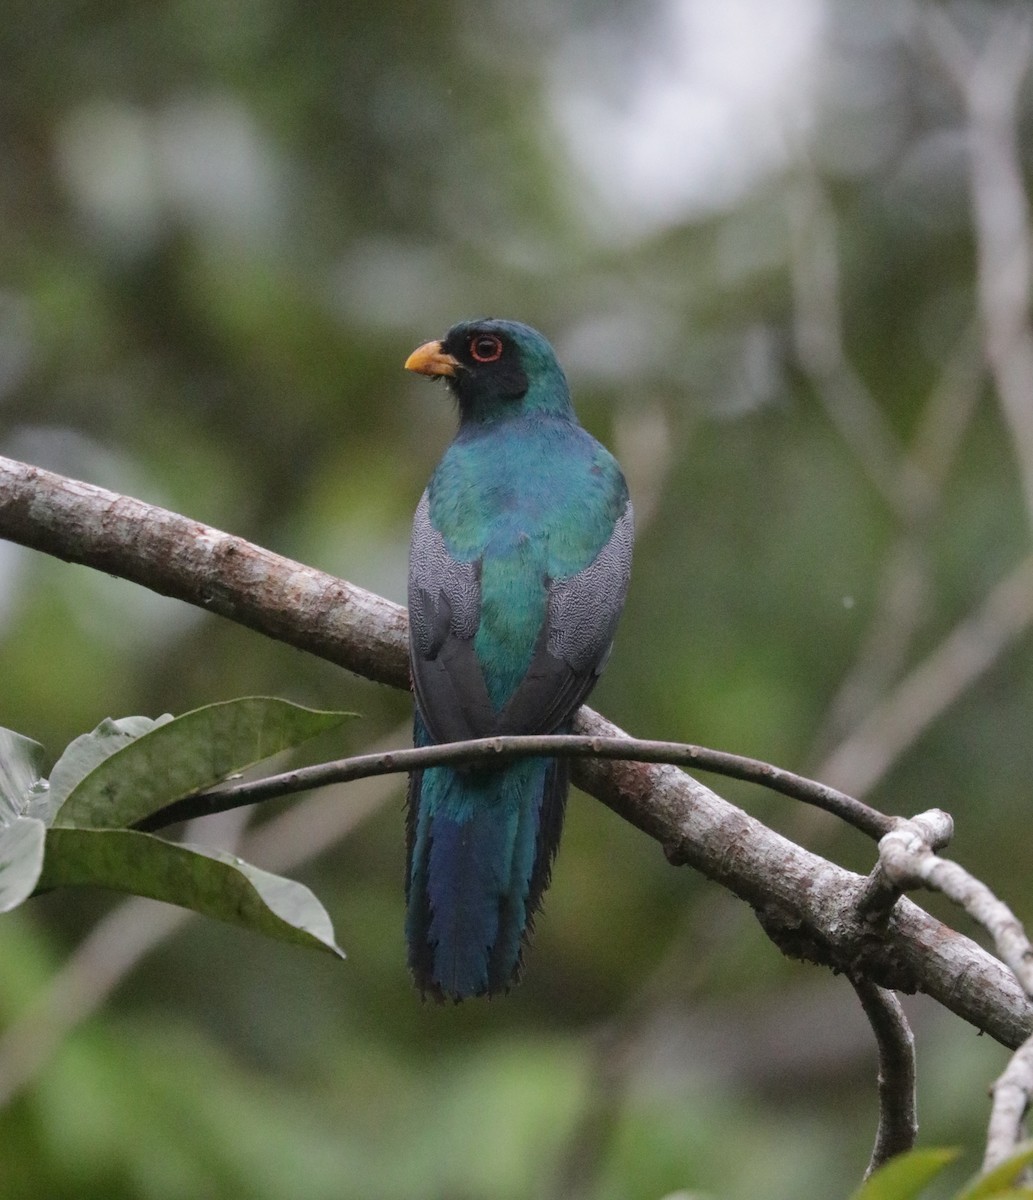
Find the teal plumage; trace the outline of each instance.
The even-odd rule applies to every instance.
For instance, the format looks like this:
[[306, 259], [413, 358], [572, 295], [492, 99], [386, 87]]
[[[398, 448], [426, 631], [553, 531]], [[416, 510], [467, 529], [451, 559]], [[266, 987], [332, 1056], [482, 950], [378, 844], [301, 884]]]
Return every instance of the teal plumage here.
[[[627, 588], [633, 536], [632, 512], [624, 478], [615, 459], [576, 422], [565, 377], [547, 340], [524, 324], [488, 319], [455, 325], [442, 341], [421, 346], [405, 364], [411, 370], [446, 379], [459, 404], [460, 428], [435, 471], [414, 517], [409, 579], [410, 659], [416, 704], [414, 739], [417, 746], [491, 735], [568, 731], [574, 713], [593, 686], [608, 654]], [[424, 994], [455, 999], [506, 990], [520, 972], [522, 949], [548, 881], [561, 830], [567, 790], [567, 766], [561, 761], [536, 757], [491, 770], [433, 768], [411, 775], [408, 806], [407, 940], [413, 977]]]

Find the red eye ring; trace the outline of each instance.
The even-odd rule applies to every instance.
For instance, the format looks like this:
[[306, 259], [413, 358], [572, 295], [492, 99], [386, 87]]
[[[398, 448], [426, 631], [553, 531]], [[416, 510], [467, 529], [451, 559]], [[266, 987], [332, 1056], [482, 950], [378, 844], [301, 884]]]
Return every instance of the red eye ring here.
[[503, 352], [503, 342], [498, 336], [491, 334], [480, 334], [472, 337], [469, 344], [469, 352], [474, 361], [481, 363], [489, 363], [498, 361]]

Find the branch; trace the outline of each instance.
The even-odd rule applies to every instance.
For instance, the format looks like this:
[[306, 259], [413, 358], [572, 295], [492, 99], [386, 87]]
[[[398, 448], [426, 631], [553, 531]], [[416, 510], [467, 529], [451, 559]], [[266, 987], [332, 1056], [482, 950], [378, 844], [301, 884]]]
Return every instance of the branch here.
[[760, 785], [827, 811], [877, 840], [895, 828], [900, 818], [888, 817], [843, 792], [761, 761], [690, 744], [640, 739], [565, 735], [491, 737], [419, 748], [360, 755], [291, 771], [190, 796], [171, 803], [136, 824], [137, 830], [154, 831], [175, 823], [289, 795], [316, 787], [447, 764], [466, 765], [542, 755], [684, 765]]
[[69, 561], [89, 566], [192, 604], [377, 681], [408, 688], [406, 610], [378, 595], [215, 529], [153, 505], [0, 456], [0, 537]]
[[852, 978], [851, 982], [874, 1032], [878, 1047], [878, 1084], [880, 1115], [876, 1139], [866, 1177], [890, 1158], [913, 1147], [917, 1136], [916, 1083], [914, 1037], [900, 1003], [893, 994], [862, 978]]
[[[892, 509], [903, 532], [878, 601], [878, 615], [892, 615], [874, 625], [858, 669], [830, 710], [830, 728], [841, 727], [880, 673], [903, 659], [919, 615], [923, 577], [917, 539], [933, 515], [947, 470], [977, 396], [968, 337], [963, 338], [911, 448], [902, 447], [846, 356], [842, 340], [834, 213], [817, 179], [803, 176], [794, 191], [793, 232], [794, 331], [799, 359], [823, 405], [872, 483]], [[1025, 49], [1031, 22], [1004, 18], [988, 52], [986, 70], [974, 71], [959, 55], [940, 50], [968, 104], [972, 125], [973, 185], [980, 264], [980, 307], [985, 355], [1011, 428], [1033, 521], [1033, 347], [1028, 300], [1029, 236], [1014, 134], [1015, 103], [1026, 66]], [[844, 737], [813, 771], [856, 795], [867, 793], [922, 732], [1033, 623], [1033, 560], [1032, 556], [1015, 567], [981, 604]], [[953, 28], [938, 5], [921, 9], [940, 43]], [[1001, 56], [1003, 77], [996, 82], [995, 57]]]
[[937, 855], [932, 847], [943, 843], [950, 818], [936, 809], [906, 821], [901, 821], [897, 829], [883, 838], [880, 844], [880, 867], [893, 884], [900, 888], [923, 886], [947, 896], [993, 937], [998, 954], [1013, 972], [1028, 996], [1033, 996], [1033, 949], [1021, 923], [1007, 905], [996, 897], [988, 887], [958, 864]]
[[991, 1088], [992, 1104], [982, 1171], [988, 1172], [1012, 1156], [1024, 1139], [1024, 1122], [1033, 1094], [1033, 1039], [1029, 1039], [1017, 1050]]
[[[767, 931], [784, 952], [906, 992], [920, 990], [1007, 1046], [1018, 1046], [1033, 1030], [1033, 1009], [1010, 971], [996, 959], [904, 898], [896, 904], [884, 928], [874, 932], [855, 910], [866, 880], [786, 840], [675, 767], [588, 759], [575, 763], [574, 782], [659, 843], [671, 862], [692, 866], [751, 905]], [[68, 560], [87, 564], [192, 602], [378, 681], [405, 687], [407, 676], [404, 610], [384, 599], [178, 515], [0, 457], [0, 535]], [[575, 720], [576, 731], [589, 737], [624, 738], [624, 732], [585, 707]]]
[[[934, 853], [933, 845], [942, 840], [948, 818], [934, 810], [902, 824], [880, 842], [879, 868], [893, 885], [900, 888], [922, 885], [942, 893], [960, 906], [992, 936], [999, 954], [1012, 970], [1028, 996], [1033, 994], [1033, 947], [1016, 915], [985, 886], [957, 864]], [[1022, 1123], [1033, 1092], [1033, 1037], [1023, 1043], [993, 1087], [993, 1101], [983, 1171], [988, 1171], [1012, 1155], [1023, 1138]]]

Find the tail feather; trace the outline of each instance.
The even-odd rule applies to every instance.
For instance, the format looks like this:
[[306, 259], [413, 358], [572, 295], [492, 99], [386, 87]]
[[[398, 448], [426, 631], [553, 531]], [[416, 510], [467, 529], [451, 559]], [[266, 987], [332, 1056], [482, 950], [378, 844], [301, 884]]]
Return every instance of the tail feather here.
[[[567, 788], [567, 773], [558, 762], [546, 759], [528, 759], [494, 771], [458, 771], [441, 767], [413, 773], [410, 783], [408, 822], [409, 864], [407, 883], [409, 963], [417, 985], [425, 994], [456, 999], [505, 991], [519, 976], [523, 948], [530, 934], [533, 915], [547, 886], [560, 835]], [[417, 718], [416, 742], [426, 745], [427, 733]]]

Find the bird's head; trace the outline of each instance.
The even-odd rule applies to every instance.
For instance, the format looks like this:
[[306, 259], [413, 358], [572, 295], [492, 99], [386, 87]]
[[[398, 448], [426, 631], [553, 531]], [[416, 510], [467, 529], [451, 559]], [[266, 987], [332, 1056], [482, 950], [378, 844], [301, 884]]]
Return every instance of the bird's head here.
[[433, 377], [444, 378], [458, 401], [463, 421], [488, 422], [518, 412], [542, 411], [558, 415], [572, 414], [567, 382], [549, 342], [537, 331], [519, 322], [487, 318], [459, 323], [452, 327], [441, 341], [428, 342], [414, 351], [405, 362], [406, 369]]

